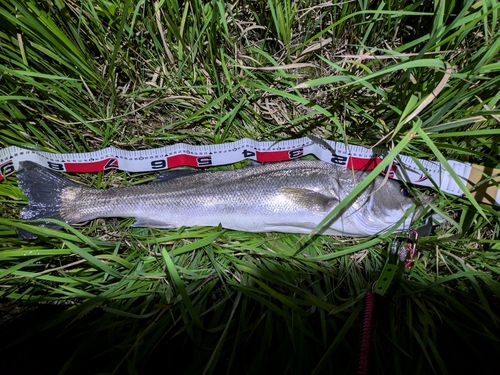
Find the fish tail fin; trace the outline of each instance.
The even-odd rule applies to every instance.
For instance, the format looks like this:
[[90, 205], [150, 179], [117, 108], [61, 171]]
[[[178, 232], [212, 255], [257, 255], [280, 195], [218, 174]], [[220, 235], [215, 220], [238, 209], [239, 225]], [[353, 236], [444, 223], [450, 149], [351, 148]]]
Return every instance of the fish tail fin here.
[[[20, 162], [20, 168], [17, 174], [18, 182], [19, 186], [23, 192], [29, 199], [29, 203], [21, 212], [21, 219], [28, 220], [45, 219], [50, 218], [68, 222], [63, 217], [61, 212], [62, 196], [64, 190], [70, 187], [81, 187], [81, 185], [75, 183], [48, 169], [30, 161]], [[35, 235], [24, 230], [18, 228], [18, 234], [20, 238], [31, 239], [37, 238]], [[61, 227], [51, 223], [44, 223], [39, 226], [56, 229]]]

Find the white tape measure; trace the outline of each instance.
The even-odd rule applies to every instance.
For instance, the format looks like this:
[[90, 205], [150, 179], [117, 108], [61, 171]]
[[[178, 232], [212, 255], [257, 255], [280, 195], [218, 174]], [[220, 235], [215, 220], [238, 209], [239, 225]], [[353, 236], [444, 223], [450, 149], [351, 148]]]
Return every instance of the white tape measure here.
[[[17, 170], [21, 161], [29, 160], [54, 170], [64, 172], [97, 172], [112, 169], [117, 169], [130, 172], [143, 172], [164, 170], [180, 166], [205, 167], [225, 165], [249, 159], [259, 162], [272, 162], [292, 160], [311, 154], [323, 161], [358, 170], [373, 170], [389, 152], [385, 149], [379, 148], [371, 149], [354, 145], [348, 145], [311, 136], [291, 140], [258, 142], [247, 138], [234, 142], [221, 144], [196, 146], [180, 143], [155, 149], [127, 151], [111, 147], [89, 153], [56, 154], [12, 146], [0, 150], [0, 181]], [[454, 195], [462, 195], [461, 189], [439, 162], [416, 159], [425, 168], [424, 172], [411, 157], [400, 155], [385, 173], [391, 178], [405, 181], [416, 185], [433, 187], [432, 179], [441, 190]], [[479, 188], [474, 189], [473, 194], [478, 201], [500, 205], [500, 195], [498, 186], [500, 170], [454, 161], [448, 161], [465, 186], [471, 189], [482, 180]], [[484, 182], [488, 176], [497, 175]]]

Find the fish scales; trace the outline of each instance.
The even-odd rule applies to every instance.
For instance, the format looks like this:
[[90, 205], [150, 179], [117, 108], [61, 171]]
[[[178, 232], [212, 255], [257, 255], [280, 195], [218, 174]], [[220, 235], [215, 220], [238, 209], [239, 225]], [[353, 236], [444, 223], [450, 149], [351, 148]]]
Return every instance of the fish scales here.
[[[22, 219], [41, 219], [51, 217], [73, 224], [101, 217], [135, 217], [138, 221], [133, 225], [166, 228], [175, 228], [183, 226], [216, 226], [220, 224], [225, 228], [253, 232], [275, 231], [297, 233], [310, 233], [339, 202], [343, 200], [368, 173], [348, 170], [325, 162], [300, 160], [291, 162], [273, 163], [227, 171], [167, 172], [159, 176], [158, 180], [149, 184], [106, 189], [94, 189], [72, 182], [57, 174], [32, 162], [23, 162], [18, 175], [20, 186], [30, 200], [30, 204], [21, 212]], [[322, 233], [334, 235], [355, 236], [367, 236], [387, 230], [400, 220], [413, 203], [411, 198], [404, 196], [398, 183], [378, 176]], [[399, 230], [407, 229], [412, 218], [407, 218]], [[42, 181], [52, 181], [48, 185]]]
[[[95, 217], [109, 217], [117, 216], [145, 218], [145, 212], [153, 218], [164, 217], [165, 227], [172, 226], [217, 225], [222, 221], [248, 219], [255, 215], [260, 222], [263, 214], [273, 213], [277, 214], [303, 212], [307, 207], [290, 199], [282, 199], [281, 186], [299, 186], [304, 189], [317, 190], [317, 183], [328, 183], [325, 175], [318, 174], [323, 170], [316, 168], [309, 170], [301, 169], [301, 175], [294, 169], [275, 168], [278, 165], [269, 165], [274, 168], [255, 167], [232, 171], [201, 172], [194, 175], [152, 184], [114, 189], [98, 190], [77, 187], [68, 189], [63, 196], [63, 219], [78, 222], [88, 220]], [[220, 215], [232, 215], [229, 219]], [[78, 195], [80, 199], [73, 199]]]

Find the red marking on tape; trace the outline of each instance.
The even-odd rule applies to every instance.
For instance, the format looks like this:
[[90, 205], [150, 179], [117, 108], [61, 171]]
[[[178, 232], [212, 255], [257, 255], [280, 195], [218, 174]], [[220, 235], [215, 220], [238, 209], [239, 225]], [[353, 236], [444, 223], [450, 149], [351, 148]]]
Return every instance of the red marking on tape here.
[[391, 179], [396, 177], [396, 173], [397, 167], [398, 166], [392, 165], [388, 173], [387, 172], [388, 167], [385, 168], [381, 173], [381, 175], [386, 176], [384, 175], [388, 174], [388, 177], [391, 178]]
[[[380, 164], [382, 160], [381, 158], [368, 158], [354, 157], [350, 156], [348, 161], [347, 168], [351, 168], [357, 170], [369, 171], [373, 170], [376, 166]], [[381, 173], [384, 177], [387, 173], [389, 178], [396, 178], [397, 165], [392, 165], [390, 169], [386, 167]]]
[[118, 168], [118, 160], [115, 158], [107, 158], [102, 160], [89, 162], [64, 162], [64, 165], [66, 172], [70, 172], [89, 173], [98, 172], [106, 170]]
[[174, 168], [180, 166], [203, 167], [207, 167], [212, 166], [212, 158], [210, 155], [206, 156], [196, 156], [184, 154], [180, 154], [168, 157], [167, 159], [168, 168]]
[[419, 179], [418, 179], [414, 182], [421, 182], [427, 180], [427, 176], [423, 174], [422, 174]]
[[367, 171], [372, 170], [383, 160], [380, 158], [368, 158], [356, 157], [350, 156], [347, 163], [347, 168], [352, 169], [359, 170], [363, 170]]
[[279, 151], [267, 151], [263, 152], [259, 151], [256, 151], [256, 161], [261, 162], [275, 162], [292, 160], [300, 157], [304, 155], [302, 147], [298, 149]]

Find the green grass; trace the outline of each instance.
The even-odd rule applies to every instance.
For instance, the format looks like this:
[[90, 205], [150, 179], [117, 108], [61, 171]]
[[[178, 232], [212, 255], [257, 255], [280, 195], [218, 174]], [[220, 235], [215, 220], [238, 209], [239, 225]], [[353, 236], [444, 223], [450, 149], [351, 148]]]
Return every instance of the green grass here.
[[[0, 0], [0, 147], [19, 145], [54, 152], [83, 152], [111, 146], [127, 149], [143, 149], [183, 142], [194, 144], [222, 143], [248, 137], [260, 140], [287, 139], [311, 134], [370, 147], [377, 143], [412, 157], [442, 161], [451, 159], [499, 168], [500, 32], [498, 21], [500, 3], [492, 0], [455, 2], [351, 1], [336, 2], [276, 1], [114, 1], [94, 0], [49, 2]], [[256, 234], [212, 228], [150, 229], [130, 227], [131, 219], [98, 219], [84, 225], [54, 230], [35, 227], [40, 239], [31, 242], [19, 240], [14, 228], [30, 225], [17, 220], [26, 202], [13, 175], [0, 185], [0, 305], [4, 332], [1, 351], [9, 366], [47, 364], [53, 373], [78, 373], [84, 367], [94, 373], [148, 373], [159, 364], [182, 374], [261, 373], [273, 368], [280, 373], [355, 373], [365, 295], [381, 273], [393, 235], [363, 239], [264, 233]], [[419, 258], [388, 296], [377, 298], [371, 361], [372, 373], [455, 373], [458, 369], [488, 372], [500, 352], [500, 266], [499, 208], [432, 190], [425, 191], [436, 196], [435, 207], [451, 219], [418, 243]], [[148, 182], [155, 176], [113, 171], [77, 177], [90, 186], [107, 187]], [[48, 337], [58, 340], [48, 348]]]

